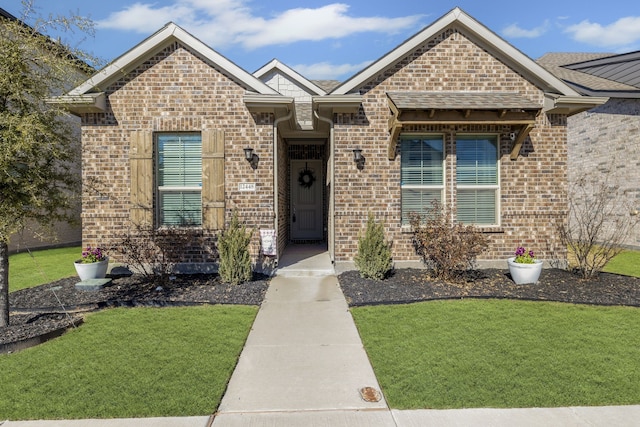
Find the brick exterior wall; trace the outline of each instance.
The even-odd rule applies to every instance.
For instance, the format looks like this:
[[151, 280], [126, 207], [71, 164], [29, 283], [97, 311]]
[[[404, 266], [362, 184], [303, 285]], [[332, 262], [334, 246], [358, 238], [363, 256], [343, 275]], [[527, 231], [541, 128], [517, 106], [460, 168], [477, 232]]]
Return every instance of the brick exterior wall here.
[[[251, 114], [244, 105], [243, 99], [246, 89], [181, 44], [173, 43], [127, 74], [105, 90], [108, 100], [107, 113], [82, 115], [83, 167], [83, 245], [114, 246], [132, 225], [129, 219], [130, 198], [129, 135], [132, 130], [149, 130], [155, 132], [182, 132], [223, 129], [225, 133], [225, 204], [227, 224], [233, 211], [237, 212], [241, 221], [255, 229], [251, 251], [257, 257], [259, 250], [259, 228], [274, 228], [273, 185], [273, 117], [269, 114]], [[187, 262], [202, 262], [215, 261], [215, 256], [204, 250], [193, 250]], [[254, 170], [244, 158], [243, 149], [246, 145], [252, 147], [259, 158], [258, 167]], [[242, 192], [238, 190], [238, 183], [256, 183], [256, 192]], [[205, 233], [206, 245], [213, 247], [213, 233]], [[110, 254], [117, 260], [117, 254]]]
[[[130, 201], [129, 133], [144, 130], [156, 132], [225, 129], [225, 205], [227, 223], [234, 210], [243, 222], [256, 229], [252, 246], [255, 261], [259, 264], [259, 228], [274, 229], [274, 174], [277, 170], [279, 202], [278, 211], [278, 251], [280, 255], [289, 238], [288, 141], [278, 136], [278, 161], [273, 163], [273, 115], [264, 113], [250, 114], [243, 102], [245, 88], [179, 43], [173, 43], [104, 90], [108, 99], [107, 113], [83, 115], [83, 245], [114, 246], [131, 226], [129, 217]], [[334, 114], [335, 173], [334, 192], [335, 263], [351, 263], [356, 253], [358, 233], [364, 228], [369, 210], [386, 223], [387, 237], [393, 240], [393, 256], [396, 263], [418, 261], [411, 244], [411, 233], [401, 225], [400, 155], [389, 161], [387, 154], [390, 112], [386, 93], [392, 91], [483, 91], [516, 92], [542, 105], [543, 92], [455, 30], [438, 36], [388, 70], [360, 88], [364, 100], [359, 114]], [[555, 225], [566, 217], [567, 138], [566, 116], [540, 113], [517, 161], [510, 160], [511, 142], [508, 134], [517, 130], [507, 125], [446, 125], [415, 126], [404, 131], [444, 134], [446, 139], [446, 198], [456, 197], [449, 181], [455, 166], [455, 135], [462, 133], [489, 133], [498, 135], [500, 142], [500, 226], [484, 229], [490, 240], [489, 250], [481, 256], [484, 262], [504, 262], [520, 244], [534, 250], [539, 257], [548, 260], [566, 260], [566, 251], [559, 243]], [[193, 248], [187, 261], [196, 263], [216, 261], [216, 257], [203, 249]], [[244, 146], [250, 146], [260, 158], [257, 169], [253, 170], [243, 157]], [[355, 167], [352, 150], [357, 146], [362, 147], [366, 162], [363, 171]], [[238, 192], [239, 183], [256, 183], [256, 192]], [[206, 245], [213, 246], [213, 232], [205, 236]]]
[[[568, 176], [570, 182], [574, 182], [584, 174], [601, 182], [607, 182], [612, 185], [619, 185], [625, 193], [626, 208], [619, 214], [627, 216], [634, 210], [640, 210], [640, 99], [631, 99], [611, 98], [606, 104], [568, 118]], [[640, 227], [635, 227], [624, 242], [625, 245], [640, 249]]]
[[[400, 154], [393, 160], [388, 160], [388, 121], [391, 115], [387, 101], [386, 91], [482, 91], [517, 92], [538, 103], [542, 103], [543, 92], [457, 31], [449, 31], [438, 36], [387, 71], [360, 88], [364, 103], [359, 114], [338, 114], [335, 118], [335, 205], [336, 263], [351, 263], [357, 250], [357, 234], [363, 227], [370, 209], [379, 220], [385, 221], [387, 237], [393, 241], [393, 257], [396, 262], [417, 261], [411, 242], [411, 235], [401, 224]], [[539, 115], [516, 161], [510, 160], [511, 142], [508, 135], [517, 129], [502, 125], [417, 126], [402, 130], [446, 135], [446, 198], [452, 197], [450, 183], [451, 168], [455, 168], [455, 135], [459, 133], [495, 133], [500, 135], [500, 213], [501, 227], [485, 229], [490, 241], [489, 250], [480, 258], [488, 264], [493, 260], [502, 264], [520, 244], [533, 249], [539, 257], [548, 260], [566, 260], [566, 251], [559, 243], [555, 225], [566, 217], [566, 117], [561, 115]], [[366, 160], [364, 170], [358, 170], [353, 161], [352, 150], [356, 145], [361, 147]]]

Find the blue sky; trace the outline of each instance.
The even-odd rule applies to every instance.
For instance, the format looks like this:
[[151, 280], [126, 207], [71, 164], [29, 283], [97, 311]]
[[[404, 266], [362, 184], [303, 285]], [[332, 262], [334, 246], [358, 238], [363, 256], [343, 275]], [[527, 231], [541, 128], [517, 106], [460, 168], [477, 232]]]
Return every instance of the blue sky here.
[[[66, 34], [66, 41], [83, 49], [108, 62], [120, 56], [171, 20], [247, 71], [254, 72], [275, 57], [310, 79], [332, 79], [345, 80], [457, 6], [462, 9], [534, 60], [547, 52], [603, 52], [620, 53], [640, 50], [640, 7], [627, 0], [588, 1], [566, 0], [539, 0], [535, 2], [500, 0], [417, 1], [413, 0], [348, 0], [341, 2], [326, 0], [293, 1], [284, 0], [142, 0], [135, 2], [123, 0], [94, 1], [80, 0], [31, 0], [41, 15], [58, 14], [87, 16], [96, 23], [95, 37], [84, 40], [78, 34]], [[21, 0], [2, 0], [0, 7], [19, 17], [23, 11]]]

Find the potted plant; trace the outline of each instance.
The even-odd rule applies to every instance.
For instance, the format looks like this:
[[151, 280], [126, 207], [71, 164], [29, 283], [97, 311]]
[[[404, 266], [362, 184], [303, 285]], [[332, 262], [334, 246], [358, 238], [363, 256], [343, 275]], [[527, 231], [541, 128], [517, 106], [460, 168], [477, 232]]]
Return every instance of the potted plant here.
[[515, 257], [508, 258], [508, 267], [513, 281], [517, 284], [537, 283], [542, 269], [542, 261], [535, 259], [534, 252], [531, 250], [527, 251], [524, 247], [518, 247], [515, 253]]
[[109, 257], [104, 253], [102, 249], [98, 247], [94, 248], [88, 246], [82, 253], [82, 258], [74, 262], [74, 265], [78, 275], [82, 281], [91, 279], [104, 278], [106, 275]]

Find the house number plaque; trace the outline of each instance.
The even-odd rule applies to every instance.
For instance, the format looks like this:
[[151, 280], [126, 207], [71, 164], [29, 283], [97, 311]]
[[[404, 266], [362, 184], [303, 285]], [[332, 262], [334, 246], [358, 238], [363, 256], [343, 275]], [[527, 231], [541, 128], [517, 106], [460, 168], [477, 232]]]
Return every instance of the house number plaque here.
[[245, 192], [255, 192], [256, 190], [256, 183], [239, 183], [238, 186], [238, 191]]

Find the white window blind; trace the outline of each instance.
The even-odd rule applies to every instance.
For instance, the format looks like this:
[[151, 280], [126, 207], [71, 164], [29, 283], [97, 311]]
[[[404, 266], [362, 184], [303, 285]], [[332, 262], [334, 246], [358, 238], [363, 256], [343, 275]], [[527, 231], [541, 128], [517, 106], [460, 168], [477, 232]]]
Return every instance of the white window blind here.
[[180, 133], [182, 134], [157, 134], [157, 171], [159, 224], [163, 226], [171, 226], [202, 225], [202, 201], [201, 197], [202, 177], [202, 143], [200, 134]]
[[401, 204], [403, 225], [409, 223], [409, 213], [414, 212], [424, 214], [426, 210], [430, 209], [433, 199], [442, 202], [444, 187], [444, 148], [443, 136], [418, 136], [402, 135], [401, 140], [401, 182], [402, 200]]
[[498, 145], [496, 136], [458, 136], [456, 143], [456, 175], [457, 191], [456, 204], [458, 221], [468, 224], [487, 225], [494, 225], [498, 223], [497, 210], [499, 189], [498, 156]]

